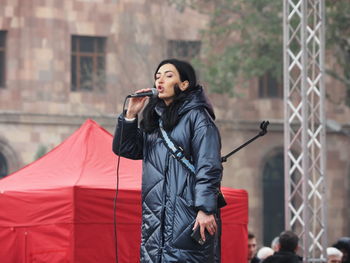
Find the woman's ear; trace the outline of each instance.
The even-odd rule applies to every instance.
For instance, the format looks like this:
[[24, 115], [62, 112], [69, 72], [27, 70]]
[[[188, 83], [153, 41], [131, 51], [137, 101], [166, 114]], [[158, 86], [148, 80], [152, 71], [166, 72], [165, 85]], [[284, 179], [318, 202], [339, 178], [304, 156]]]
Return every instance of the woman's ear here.
[[189, 81], [185, 80], [186, 81], [181, 82], [180, 87], [181, 91], [185, 91], [189, 86]]

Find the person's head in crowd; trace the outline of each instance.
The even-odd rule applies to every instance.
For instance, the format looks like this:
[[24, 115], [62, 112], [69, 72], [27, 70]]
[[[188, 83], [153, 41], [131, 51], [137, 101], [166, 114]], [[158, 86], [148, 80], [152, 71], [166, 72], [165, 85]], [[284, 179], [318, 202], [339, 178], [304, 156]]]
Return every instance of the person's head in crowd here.
[[334, 247], [329, 247], [326, 249], [327, 255], [327, 263], [341, 263], [342, 261], [343, 253], [338, 249]]
[[271, 247], [276, 253], [279, 249], [279, 236], [278, 236], [274, 238], [271, 243]]
[[249, 261], [255, 256], [257, 249], [257, 244], [255, 236], [253, 233], [249, 232], [248, 235], [248, 261]]
[[275, 251], [272, 248], [268, 247], [263, 247], [259, 249], [257, 253], [257, 258], [261, 261], [262, 261], [268, 257], [274, 254]]
[[292, 252], [296, 252], [297, 248], [298, 250], [298, 245], [299, 239], [297, 235], [293, 232], [288, 230], [283, 232], [279, 235], [279, 242], [280, 250]]
[[333, 247], [337, 248], [339, 250], [343, 253], [342, 262], [350, 263], [350, 237], [341, 237], [334, 245], [333, 243]]

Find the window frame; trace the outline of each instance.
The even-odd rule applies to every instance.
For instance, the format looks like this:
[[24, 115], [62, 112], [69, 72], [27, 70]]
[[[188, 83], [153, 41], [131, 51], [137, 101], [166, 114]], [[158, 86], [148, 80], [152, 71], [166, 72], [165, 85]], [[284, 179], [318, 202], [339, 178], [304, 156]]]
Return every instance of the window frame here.
[[[167, 56], [184, 60], [188, 60], [188, 61], [197, 57], [200, 55], [202, 45], [202, 41], [198, 40], [168, 40], [167, 47]], [[180, 50], [181, 45], [185, 45], [183, 44], [187, 45], [187, 54], [179, 54], [181, 53], [177, 51]], [[192, 44], [198, 45], [197, 51], [192, 53], [188, 47]]]
[[[99, 90], [102, 91], [105, 89], [106, 73], [106, 53], [107, 37], [95, 36], [76, 35], [72, 35], [71, 38], [71, 91], [76, 92], [91, 92]], [[92, 74], [92, 83], [91, 87], [87, 88], [83, 88], [81, 77], [81, 58], [92, 58], [92, 68], [90, 73]], [[93, 40], [93, 51], [90, 52], [86, 51], [81, 51], [81, 42], [84, 39], [89, 39]], [[96, 76], [100, 76], [99, 69], [99, 59], [103, 59], [103, 71], [102, 73], [103, 83], [97, 83]], [[74, 68], [75, 76], [75, 82], [73, 76], [73, 72], [74, 58], [75, 60], [75, 70]], [[103, 50], [99, 52], [99, 46], [101, 46]]]
[[350, 107], [350, 87], [349, 89], [346, 85], [345, 87], [346, 91], [344, 92], [346, 93], [345, 96], [345, 105], [349, 107]]
[[[262, 202], [263, 206], [262, 213], [263, 237], [263, 243], [266, 245], [270, 244], [273, 238], [283, 231], [284, 227], [285, 217], [284, 213], [285, 205], [284, 199], [285, 191], [284, 186], [285, 182], [284, 173], [284, 153], [282, 149], [278, 148], [269, 153], [265, 159], [263, 163], [262, 176]], [[279, 203], [274, 203], [272, 206], [271, 200], [277, 198], [281, 202]], [[283, 212], [278, 214], [270, 212], [276, 209], [276, 207], [279, 207], [278, 212], [282, 211]], [[281, 191], [270, 191], [275, 188]], [[281, 194], [277, 197], [276, 194]]]
[[3, 37], [4, 41], [2, 46], [0, 41], [0, 53], [3, 53], [3, 61], [0, 61], [0, 66], [2, 63], [3, 67], [2, 68], [0, 67], [0, 88], [5, 88], [6, 84], [6, 50], [7, 44], [6, 46], [7, 40], [7, 31], [5, 30], [0, 30], [0, 37]]
[[[283, 98], [283, 88], [282, 83], [279, 82], [271, 73], [272, 72], [267, 71], [266, 73], [258, 78], [258, 98]], [[270, 85], [269, 86], [270, 82], [275, 82], [275, 91], [273, 91], [269, 89]], [[276, 93], [276, 95], [271, 94], [273, 93]]]
[[7, 176], [9, 172], [8, 167], [8, 162], [6, 158], [5, 153], [4, 155], [1, 151], [0, 154], [0, 179], [5, 177]]

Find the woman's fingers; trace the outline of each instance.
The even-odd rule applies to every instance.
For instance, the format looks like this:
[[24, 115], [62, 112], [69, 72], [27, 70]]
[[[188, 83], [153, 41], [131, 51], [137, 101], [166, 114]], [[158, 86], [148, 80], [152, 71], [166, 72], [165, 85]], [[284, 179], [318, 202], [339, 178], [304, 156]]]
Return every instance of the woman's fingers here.
[[204, 228], [201, 224], [200, 227], [200, 231], [201, 237], [204, 242], [206, 241], [205, 234], [205, 226]]
[[145, 92], [152, 90], [149, 88], [145, 89], [141, 89], [134, 92], [136, 93]]
[[131, 98], [129, 102], [127, 112], [127, 116], [128, 118], [132, 118], [136, 117], [136, 116], [142, 109], [145, 103], [148, 98], [149, 97], [134, 97], [136, 98]]
[[210, 235], [214, 235], [217, 230], [217, 224], [215, 218], [215, 217], [213, 214], [209, 215], [205, 213], [202, 211], [198, 211], [198, 212], [194, 227], [192, 228], [195, 229], [198, 225], [200, 228], [200, 232], [202, 240], [205, 241], [205, 233], [206, 229], [208, 231]]
[[206, 225], [206, 227], [207, 231], [212, 235], [214, 235], [217, 230], [217, 225], [215, 219], [214, 220], [214, 221], [207, 222], [209, 223]]
[[198, 221], [196, 220], [193, 228], [191, 229], [194, 230], [196, 229], [198, 225]]

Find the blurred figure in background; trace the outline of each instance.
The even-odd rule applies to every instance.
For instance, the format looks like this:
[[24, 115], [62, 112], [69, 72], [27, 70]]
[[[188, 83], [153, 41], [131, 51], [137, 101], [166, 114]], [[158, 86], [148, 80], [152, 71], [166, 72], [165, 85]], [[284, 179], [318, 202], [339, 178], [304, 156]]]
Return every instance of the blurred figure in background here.
[[271, 247], [276, 253], [279, 249], [279, 238], [278, 236], [274, 238], [271, 243]]
[[257, 258], [262, 262], [268, 257], [274, 254], [275, 251], [272, 248], [268, 247], [264, 247], [260, 248], [257, 254]]
[[248, 263], [259, 263], [260, 261], [256, 256], [257, 248], [257, 244], [255, 235], [253, 233], [249, 232], [248, 235]]
[[327, 255], [327, 263], [341, 263], [342, 261], [343, 253], [341, 251], [334, 247], [329, 247], [326, 249]]
[[279, 236], [279, 251], [275, 252], [272, 256], [267, 257], [263, 262], [266, 263], [298, 263], [302, 262], [296, 253], [298, 246], [299, 239], [297, 235], [291, 231], [283, 231]]
[[345, 263], [350, 263], [350, 237], [342, 237], [331, 247], [334, 247], [341, 251], [343, 253], [342, 262]]

